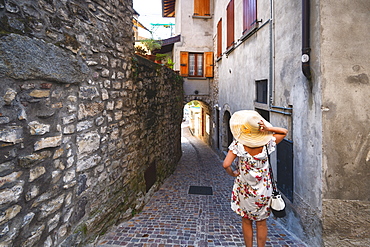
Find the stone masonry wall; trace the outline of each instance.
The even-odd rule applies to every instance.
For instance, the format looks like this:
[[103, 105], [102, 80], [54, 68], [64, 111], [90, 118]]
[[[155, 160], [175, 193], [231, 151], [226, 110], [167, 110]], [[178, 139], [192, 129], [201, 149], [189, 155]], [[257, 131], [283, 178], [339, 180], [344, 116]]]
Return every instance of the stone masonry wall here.
[[142, 208], [152, 194], [168, 175], [172, 173], [181, 155], [180, 143], [183, 93], [181, 80], [173, 71], [133, 55], [132, 1], [114, 0], [57, 1], [53, 0], [0, 0], [0, 246], [73, 246], [85, 244], [114, 224], [130, 217]]

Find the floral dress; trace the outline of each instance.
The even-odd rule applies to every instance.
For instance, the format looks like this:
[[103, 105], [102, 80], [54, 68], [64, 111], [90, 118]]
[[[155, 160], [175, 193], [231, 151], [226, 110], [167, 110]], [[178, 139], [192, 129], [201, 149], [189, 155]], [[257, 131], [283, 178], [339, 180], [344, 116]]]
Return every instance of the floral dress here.
[[264, 145], [262, 152], [254, 156], [250, 155], [244, 148], [244, 146], [236, 141], [232, 142], [229, 148], [239, 159], [238, 163], [240, 175], [236, 177], [233, 188], [231, 202], [231, 209], [241, 216], [248, 219], [258, 221], [263, 220], [269, 217], [270, 213], [269, 205], [271, 196], [273, 191], [271, 181], [269, 167], [268, 156], [266, 150], [266, 146], [270, 155], [275, 149], [276, 144], [275, 141], [275, 137], [273, 137], [265, 147]]

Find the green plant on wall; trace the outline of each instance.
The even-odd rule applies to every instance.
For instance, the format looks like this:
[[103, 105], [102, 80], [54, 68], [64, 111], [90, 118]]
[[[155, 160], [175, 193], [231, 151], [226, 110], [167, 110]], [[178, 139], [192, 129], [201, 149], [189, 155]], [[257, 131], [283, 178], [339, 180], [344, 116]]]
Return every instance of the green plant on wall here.
[[161, 42], [157, 40], [151, 39], [145, 39], [140, 41], [151, 54], [154, 50], [159, 49], [162, 47]]
[[170, 58], [168, 58], [165, 64], [165, 66], [167, 66], [169, 68], [173, 69], [174, 65], [174, 63], [172, 59]]
[[157, 53], [156, 56], [155, 60], [157, 61], [163, 65], [169, 68], [173, 69], [174, 62], [173, 61], [170, 55], [169, 54], [165, 54]]

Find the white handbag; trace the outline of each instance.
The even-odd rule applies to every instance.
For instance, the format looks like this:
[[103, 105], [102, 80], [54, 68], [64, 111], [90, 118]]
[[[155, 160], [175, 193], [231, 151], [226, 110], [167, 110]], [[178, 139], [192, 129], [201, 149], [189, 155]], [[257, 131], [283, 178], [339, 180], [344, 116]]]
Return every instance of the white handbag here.
[[273, 176], [273, 172], [271, 166], [270, 160], [270, 156], [268, 152], [267, 146], [266, 145], [266, 149], [268, 156], [268, 160], [269, 164], [270, 174], [272, 184], [273, 192], [270, 201], [270, 207], [271, 211], [275, 217], [280, 218], [284, 217], [286, 216], [285, 207], [286, 207], [285, 202], [280, 193], [277, 189], [275, 180], [274, 180]]

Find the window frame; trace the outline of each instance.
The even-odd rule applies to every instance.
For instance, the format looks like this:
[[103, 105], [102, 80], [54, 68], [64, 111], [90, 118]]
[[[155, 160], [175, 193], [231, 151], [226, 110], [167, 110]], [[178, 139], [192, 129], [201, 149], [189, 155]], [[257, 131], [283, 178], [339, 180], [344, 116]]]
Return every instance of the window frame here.
[[234, 4], [234, 0], [230, 0], [230, 1], [226, 9], [227, 21], [226, 20], [227, 29], [226, 31], [227, 35], [226, 50], [228, 50], [232, 48], [234, 46], [235, 42], [235, 16], [234, 14], [235, 10]]
[[220, 18], [219, 22], [218, 20], [217, 29], [217, 58], [221, 58], [222, 56], [222, 18]]
[[257, 13], [257, 0], [243, 0], [243, 31], [242, 35], [246, 36], [247, 35], [252, 32], [258, 28]]
[[210, 0], [195, 0], [193, 1], [194, 7], [193, 17], [211, 17], [210, 10]]
[[[189, 52], [189, 61], [188, 59], [189, 64], [188, 73], [188, 77], [204, 77], [204, 53], [198, 52]], [[194, 56], [194, 75], [191, 74], [191, 67], [190, 60], [191, 56]], [[201, 75], [198, 75], [199, 67], [200, 65], [202, 73]], [[198, 59], [201, 54], [202, 58], [202, 60], [200, 64]]]
[[[180, 51], [180, 75], [184, 77], [195, 78], [208, 78], [213, 77], [214, 73], [213, 69], [214, 67], [214, 57], [213, 52], [198, 52]], [[189, 54], [202, 54], [203, 57], [202, 62], [202, 75], [190, 75], [190, 66]], [[197, 60], [195, 57], [195, 65], [197, 68]]]

